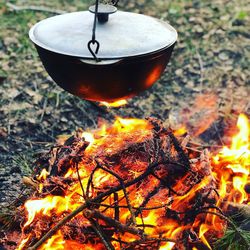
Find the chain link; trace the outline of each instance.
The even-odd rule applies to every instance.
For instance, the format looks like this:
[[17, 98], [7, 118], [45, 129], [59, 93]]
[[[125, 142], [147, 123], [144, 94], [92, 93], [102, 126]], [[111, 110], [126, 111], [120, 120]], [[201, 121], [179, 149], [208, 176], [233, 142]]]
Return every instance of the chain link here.
[[116, 6], [118, 5], [119, 0], [102, 0], [101, 2], [104, 4], [108, 4]]
[[[88, 42], [87, 46], [89, 51], [92, 55], [96, 61], [97, 62], [101, 61], [100, 60], [97, 56], [100, 47], [100, 43], [96, 40], [96, 27], [98, 11], [99, 4], [99, 0], [96, 0], [95, 5], [94, 21], [92, 31], [92, 39]], [[106, 4], [111, 4], [115, 6], [118, 4], [119, 0], [101, 0]]]
[[[96, 33], [96, 28], [97, 16], [98, 12], [99, 0], [96, 0], [95, 5], [94, 21], [92, 31], [92, 38], [88, 43], [87, 45], [88, 49], [96, 61], [97, 62], [101, 60], [99, 59], [98, 59], [97, 55], [100, 47], [100, 43], [96, 40], [95, 31]], [[94, 50], [93, 46], [96, 46], [96, 49]]]

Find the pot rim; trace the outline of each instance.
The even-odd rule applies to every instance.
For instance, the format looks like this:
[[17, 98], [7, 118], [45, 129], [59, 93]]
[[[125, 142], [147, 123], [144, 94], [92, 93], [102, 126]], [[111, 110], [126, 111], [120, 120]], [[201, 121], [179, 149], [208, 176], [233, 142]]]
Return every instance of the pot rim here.
[[[164, 21], [151, 17], [151, 18], [155, 19], [172, 31], [173, 33], [172, 41], [170, 43], [166, 43], [166, 46], [160, 47], [155, 50], [150, 51], [143, 53], [135, 53], [130, 55], [120, 56], [116, 56], [110, 55], [110, 57], [104, 56], [97, 57], [101, 60], [119, 60], [133, 58], [143, 56], [145, 56], [157, 53], [170, 47], [177, 42], [178, 34], [177, 32], [171, 25]], [[65, 51], [61, 51], [60, 49], [54, 48], [45, 44], [38, 39], [37, 38], [35, 34], [35, 31], [38, 26], [45, 20], [50, 19], [56, 17], [54, 16], [40, 21], [33, 25], [29, 31], [29, 37], [32, 42], [36, 45], [42, 48], [55, 53], [62, 55], [80, 58], [82, 59], [91, 60], [95, 61], [95, 60], [91, 55], [89, 56], [84, 56], [78, 53], [72, 53]], [[71, 13], [66, 13], [64, 14], [58, 16], [60, 16], [69, 14]], [[78, 12], [71, 12], [72, 14], [75, 13], [80, 13]]]

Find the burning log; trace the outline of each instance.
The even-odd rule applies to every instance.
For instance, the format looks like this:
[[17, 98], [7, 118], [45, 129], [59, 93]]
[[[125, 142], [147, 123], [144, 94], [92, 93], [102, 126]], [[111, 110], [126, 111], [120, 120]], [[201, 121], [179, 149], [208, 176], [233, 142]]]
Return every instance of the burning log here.
[[193, 249], [211, 249], [210, 245], [204, 235], [211, 240], [215, 237], [222, 237], [222, 231], [230, 221], [224, 214], [221, 208], [222, 200], [226, 197], [218, 193], [218, 183], [219, 171], [216, 176], [213, 171], [216, 165], [211, 166], [209, 154], [206, 149], [200, 153], [187, 148], [189, 138], [176, 138], [172, 130], [164, 128], [158, 120], [152, 119], [145, 120], [123, 119], [119, 118], [113, 126], [96, 131], [92, 135], [78, 131], [77, 135], [70, 138], [62, 145], [54, 148], [37, 162], [36, 175], [32, 177], [37, 181], [37, 190], [21, 209], [28, 212], [26, 221], [22, 228], [23, 234], [18, 249], [52, 249], [64, 241], [64, 249], [137, 249]]
[[[149, 210], [150, 205], [154, 211], [155, 196], [170, 199], [175, 195], [182, 196], [198, 183], [203, 176], [202, 172], [199, 177], [192, 169], [187, 155], [176, 138], [171, 131], [166, 129], [156, 120], [150, 119], [148, 124], [151, 126], [152, 133], [146, 137], [143, 141], [133, 142], [128, 141], [128, 145], [119, 148], [107, 154], [100, 153], [94, 160], [95, 164], [90, 175], [85, 190], [79, 172], [79, 166], [82, 162], [89, 163], [90, 161], [84, 152], [88, 145], [83, 138], [76, 137], [66, 141], [63, 147], [56, 151], [57, 155], [51, 170], [50, 179], [46, 179], [48, 183], [43, 185], [43, 191], [48, 194], [48, 190], [53, 184], [54, 175], [63, 175], [68, 171], [71, 166], [75, 166], [85, 203], [79, 207], [61, 221], [39, 242], [29, 249], [35, 249], [55, 233], [59, 228], [64, 226], [69, 220], [78, 214], [83, 211], [84, 217], [88, 219], [92, 227], [103, 243], [108, 249], [112, 249], [111, 245], [112, 239], [107, 237], [103, 228], [108, 227], [111, 232], [118, 232], [122, 234], [128, 233], [140, 238], [141, 243], [136, 244], [145, 246], [145, 242], [153, 242], [148, 239], [145, 228], [154, 228], [154, 225], [148, 225], [143, 222], [143, 213]], [[93, 181], [94, 175], [98, 170], [102, 170], [113, 178], [113, 182], [107, 186], [103, 185], [102, 190], [98, 190]], [[148, 192], [141, 199], [141, 203], [138, 203], [138, 207], [133, 208], [131, 198], [132, 186], [140, 190], [148, 188]], [[137, 165], [135, 169], [123, 166], [124, 163], [131, 165], [135, 157], [143, 166], [137, 177], [130, 176], [127, 170], [130, 169], [136, 171], [140, 170]], [[184, 192], [179, 193], [173, 189], [176, 184], [182, 177], [185, 184], [182, 188], [177, 189]], [[112, 203], [105, 206], [104, 213], [92, 208], [103, 208], [103, 200], [112, 199]], [[158, 209], [166, 209], [163, 218], [170, 215], [170, 209], [167, 209], [168, 202]], [[130, 214], [123, 223], [119, 219], [124, 212], [123, 210]], [[106, 215], [105, 211], [115, 208], [112, 217]], [[122, 197], [116, 197], [116, 201], [111, 197], [117, 195], [121, 190], [123, 194]], [[124, 205], [119, 205], [119, 199], [126, 201]], [[161, 236], [161, 240], [156, 242], [165, 242], [167, 239]], [[98, 194], [96, 197], [92, 193], [95, 189]], [[123, 240], [122, 245], [131, 245]], [[148, 154], [149, 150], [153, 145], [153, 150]], [[57, 176], [56, 183], [60, 186]], [[139, 216], [141, 223], [137, 223]], [[155, 182], [150, 185], [151, 180]], [[180, 215], [178, 218], [181, 221]]]

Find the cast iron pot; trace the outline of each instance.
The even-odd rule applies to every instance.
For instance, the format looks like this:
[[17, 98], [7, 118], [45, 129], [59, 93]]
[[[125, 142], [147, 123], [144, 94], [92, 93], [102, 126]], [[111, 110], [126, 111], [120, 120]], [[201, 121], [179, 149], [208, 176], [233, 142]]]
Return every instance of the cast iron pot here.
[[[122, 99], [127, 99], [152, 86], [155, 81], [159, 79], [170, 59], [177, 37], [176, 31], [167, 23], [154, 18], [143, 15], [119, 11], [115, 13], [106, 7], [101, 5], [99, 8], [99, 20], [96, 27], [96, 38], [100, 44], [100, 49], [95, 59], [87, 45], [91, 39], [93, 22], [93, 14], [87, 11], [70, 13], [57, 16], [43, 20], [32, 27], [29, 34], [31, 39], [34, 43], [43, 64], [48, 73], [57, 84], [67, 91], [84, 99], [95, 101], [102, 101], [111, 102]], [[95, 51], [95, 43], [91, 50]], [[108, 14], [114, 13], [109, 19]]]

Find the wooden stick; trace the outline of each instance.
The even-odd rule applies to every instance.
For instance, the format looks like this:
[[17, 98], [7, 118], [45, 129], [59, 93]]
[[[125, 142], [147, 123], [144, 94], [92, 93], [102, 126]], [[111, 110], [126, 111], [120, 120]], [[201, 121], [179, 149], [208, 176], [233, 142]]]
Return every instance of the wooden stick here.
[[[27, 249], [29, 250], [35, 250], [39, 247], [57, 232], [60, 228], [85, 209], [88, 208], [89, 204], [88, 202], [86, 202], [80, 206], [76, 209], [66, 216], [60, 221], [52, 228], [36, 243], [32, 246]], [[171, 162], [167, 160], [162, 162], [153, 163], [149, 165], [146, 171], [136, 178], [124, 184], [126, 188], [135, 184], [144, 179], [149, 175], [151, 174], [154, 169], [155, 168], [159, 165], [163, 164], [167, 164], [171, 163]], [[105, 197], [110, 195], [123, 189], [122, 185], [119, 185], [101, 194], [89, 201], [90, 203], [92, 202], [97, 202]], [[172, 164], [174, 164], [173, 161]]]
[[49, 8], [51, 7], [37, 6], [18, 6], [8, 2], [7, 4], [6, 2], [7, 7], [12, 10], [15, 11], [22, 11], [29, 10], [34, 11], [47, 12], [57, 14], [63, 14], [67, 12], [61, 10], [55, 9]]
[[38, 189], [39, 184], [40, 183], [36, 182], [30, 178], [25, 176], [22, 178], [22, 183], [29, 187], [30, 187], [36, 190]]
[[114, 211], [115, 209], [114, 214], [114, 219], [118, 221], [119, 221], [120, 216], [119, 205], [119, 197], [117, 192], [115, 193], [114, 194]]
[[90, 218], [89, 220], [91, 224], [93, 229], [102, 241], [104, 245], [107, 249], [108, 250], [115, 250], [113, 246], [106, 238], [107, 238], [101, 227], [94, 219]]
[[138, 229], [137, 228], [132, 226], [128, 226], [124, 224], [123, 224], [116, 220], [104, 215], [97, 210], [85, 210], [84, 213], [85, 217], [89, 218], [93, 218], [100, 219], [104, 221], [109, 225], [115, 228], [120, 230], [122, 232], [128, 232], [135, 235], [142, 235], [142, 231]]
[[189, 161], [189, 159], [187, 155], [181, 146], [181, 145], [178, 140], [171, 131], [170, 133], [168, 133], [169, 136], [173, 144], [175, 149], [179, 155], [180, 161], [185, 167], [187, 169], [191, 171], [191, 167]]
[[52, 237], [60, 228], [73, 218], [82, 211], [87, 208], [88, 204], [84, 203], [71, 213], [65, 217], [60, 221], [50, 230], [35, 244], [31, 247], [28, 248], [28, 250], [34, 250], [38, 249], [38, 247], [42, 245], [45, 241]]
[[250, 218], [250, 205], [246, 204], [241, 204], [233, 202], [224, 202], [227, 204], [233, 207], [234, 208], [238, 209], [243, 215], [246, 218]]
[[185, 149], [187, 146], [187, 145], [189, 142], [191, 138], [190, 135], [186, 135], [184, 139], [183, 139], [181, 143], [181, 147]]
[[99, 167], [100, 168], [105, 171], [117, 178], [120, 183], [121, 186], [124, 194], [124, 196], [127, 202], [127, 205], [131, 215], [131, 217], [133, 224], [136, 224], [136, 221], [135, 216], [133, 210], [131, 206], [131, 203], [129, 197], [127, 193], [123, 179], [117, 174], [113, 171], [103, 166], [102, 166], [100, 162], [96, 160], [96, 162]]

